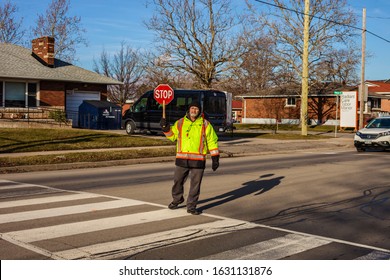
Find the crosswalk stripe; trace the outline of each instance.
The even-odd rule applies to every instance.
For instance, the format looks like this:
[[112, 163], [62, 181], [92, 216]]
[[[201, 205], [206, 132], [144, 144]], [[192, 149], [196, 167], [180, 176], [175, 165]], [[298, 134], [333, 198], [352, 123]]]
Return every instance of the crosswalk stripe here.
[[0, 238], [5, 241], [9, 242], [27, 250], [28, 250], [55, 260], [62, 260], [64, 259], [57, 256], [52, 252], [42, 248], [35, 246], [35, 245], [22, 242], [15, 240], [11, 238], [5, 234], [1, 234], [0, 232]]
[[326, 237], [300, 232], [283, 228], [276, 227], [272, 226], [268, 226], [263, 224], [259, 224], [260, 227], [279, 231], [289, 233], [307, 236], [315, 238], [318, 238], [332, 242], [348, 245], [373, 250], [389, 253], [390, 255], [390, 250], [378, 247], [362, 244], [348, 241], [339, 239]]
[[134, 214], [113, 217], [93, 220], [59, 225], [25, 230], [10, 232], [4, 234], [16, 240], [28, 243], [55, 238], [79, 234], [108, 229], [112, 229], [117, 227], [121, 227], [150, 222], [180, 217], [189, 214], [184, 211], [173, 211], [169, 209], [162, 209], [164, 210], [159, 210]]
[[[194, 225], [149, 234], [85, 246], [57, 252], [51, 252], [32, 242], [43, 241], [80, 234], [90, 234], [97, 231], [111, 229], [152, 222], [183, 217], [188, 215], [184, 208], [173, 211], [166, 209], [153, 211], [129, 214], [125, 215], [43, 227], [13, 231], [6, 233], [0, 233], [0, 238], [24, 248], [54, 259], [113, 259], [132, 255], [155, 248], [209, 238], [209, 237], [252, 228], [265, 228], [285, 232], [284, 236], [207, 256], [200, 258], [204, 260], [225, 259], [282, 259], [286, 257], [335, 242], [373, 250], [368, 254], [356, 259], [371, 260], [377, 259], [390, 260], [390, 250], [329, 238], [238, 220], [207, 214], [202, 215], [216, 220], [202, 223], [194, 221]], [[135, 200], [103, 195], [73, 191], [69, 191], [43, 186], [0, 180], [0, 190], [8, 190], [36, 187], [54, 193], [47, 197], [24, 199], [0, 202], [0, 208], [10, 208], [6, 212], [12, 210], [19, 211], [11, 207], [26, 206], [69, 201], [76, 202], [71, 206], [60, 206], [53, 208], [0, 214], [0, 224], [12, 222], [32, 221], [43, 218], [50, 218], [101, 210], [110, 210], [138, 205], [148, 205], [160, 207], [166, 207], [161, 205]], [[77, 200], [98, 198], [100, 197], [110, 198], [110, 201], [77, 203]]]
[[202, 239], [207, 238], [211, 235], [214, 236], [217, 234], [224, 234], [236, 230], [240, 230], [258, 227], [257, 224], [245, 222], [233, 219], [225, 219], [207, 223], [194, 225], [166, 231], [135, 237], [92, 245], [79, 248], [56, 252], [55, 255], [61, 258], [68, 259], [107, 259], [108, 256], [111, 260], [112, 259], [135, 254], [153, 248]]
[[145, 203], [140, 201], [128, 199], [124, 199], [122, 200], [110, 201], [71, 206], [54, 208], [39, 210], [0, 215], [0, 224], [5, 223], [12, 222], [16, 222], [36, 219], [41, 218], [55, 217], [60, 216], [73, 214], [77, 214], [94, 211], [112, 209], [123, 207], [139, 205]]
[[71, 201], [80, 199], [84, 199], [101, 197], [101, 195], [89, 193], [77, 193], [75, 194], [69, 194], [50, 196], [51, 197], [36, 198], [17, 200], [14, 201], [0, 202], [0, 208], [6, 208], [22, 206], [27, 206], [32, 205], [49, 203], [54, 202]]
[[226, 251], [216, 254], [204, 257], [203, 260], [215, 260], [238, 259], [244, 260], [267, 259], [279, 259], [314, 248], [331, 243], [330, 241], [296, 234], [288, 234], [285, 236], [276, 238], [239, 248]]
[[0, 190], [10, 190], [17, 189], [28, 188], [35, 187], [40, 188], [42, 187], [38, 185], [26, 184], [17, 184], [13, 185], [10, 185], [0, 186]]
[[357, 260], [390, 260], [390, 253], [387, 253], [379, 251], [374, 251], [366, 255], [362, 256], [358, 258], [355, 259]]
[[22, 183], [16, 182], [8, 180], [0, 179], [0, 189], [4, 187], [4, 188], [15, 185], [24, 184]]

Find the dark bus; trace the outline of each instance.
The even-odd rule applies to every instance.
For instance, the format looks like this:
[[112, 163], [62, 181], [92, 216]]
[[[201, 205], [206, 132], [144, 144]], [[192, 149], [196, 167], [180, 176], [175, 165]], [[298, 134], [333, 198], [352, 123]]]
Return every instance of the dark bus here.
[[[205, 117], [213, 126], [216, 131], [224, 131], [229, 128], [231, 124], [232, 108], [232, 94], [215, 90], [194, 90], [176, 89], [174, 92], [174, 98], [166, 107], [166, 118], [171, 125], [177, 120], [185, 116], [189, 104], [195, 100], [201, 103], [201, 111]], [[127, 134], [131, 135], [137, 132], [149, 132], [153, 134], [161, 132], [161, 128], [159, 124], [162, 117], [162, 105], [157, 102], [153, 96], [153, 91], [151, 90], [142, 95], [134, 104], [130, 109], [125, 112], [122, 118], [122, 129], [126, 130]]]

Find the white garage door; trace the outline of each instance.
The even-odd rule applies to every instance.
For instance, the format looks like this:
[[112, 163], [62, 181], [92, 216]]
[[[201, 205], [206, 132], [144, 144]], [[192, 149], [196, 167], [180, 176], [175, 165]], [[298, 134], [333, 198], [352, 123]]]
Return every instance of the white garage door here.
[[79, 107], [83, 102], [85, 100], [100, 100], [100, 92], [75, 91], [71, 91], [66, 93], [66, 112], [68, 119], [72, 119], [72, 126], [74, 127], [78, 127], [78, 113]]

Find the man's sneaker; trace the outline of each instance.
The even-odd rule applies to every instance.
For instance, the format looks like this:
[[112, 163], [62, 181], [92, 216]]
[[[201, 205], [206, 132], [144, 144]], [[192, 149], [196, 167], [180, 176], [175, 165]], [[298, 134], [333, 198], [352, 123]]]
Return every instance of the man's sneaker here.
[[171, 202], [168, 206], [169, 209], [173, 210], [178, 208], [178, 205], [184, 202], [184, 198], [181, 198], [178, 203]]
[[187, 213], [189, 213], [193, 215], [200, 215], [202, 212], [199, 210], [195, 208], [193, 209], [187, 209]]

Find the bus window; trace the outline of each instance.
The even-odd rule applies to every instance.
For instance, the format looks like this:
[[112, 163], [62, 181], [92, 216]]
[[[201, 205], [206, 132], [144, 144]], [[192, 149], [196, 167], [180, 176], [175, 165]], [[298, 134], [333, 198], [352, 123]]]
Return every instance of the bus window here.
[[170, 103], [166, 105], [166, 110], [171, 111], [175, 111], [177, 110], [176, 106], [177, 100], [175, 97]]
[[141, 99], [140, 98], [139, 102], [134, 105], [134, 112], [144, 112], [146, 109], [148, 99], [149, 98], [145, 97]]
[[187, 110], [186, 97], [179, 97], [176, 99], [177, 103], [176, 105], [178, 110], [180, 111], [184, 111], [185, 112]]
[[162, 105], [157, 102], [154, 98], [150, 98], [150, 105], [149, 109], [152, 110], [162, 110]]
[[226, 103], [225, 96], [223, 95], [207, 95], [205, 96], [204, 107], [204, 112], [206, 112], [209, 114], [225, 114], [226, 112]]
[[199, 102], [202, 107], [201, 110], [202, 113], [203, 111], [203, 105], [199, 99], [198, 96], [199, 98], [199, 94], [195, 94], [197, 95], [188, 96], [187, 99], [186, 107], [188, 110], [188, 105], [192, 103], [193, 102]]

